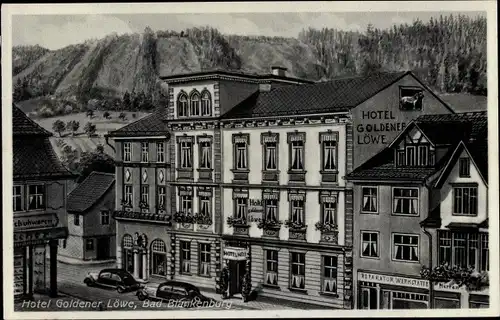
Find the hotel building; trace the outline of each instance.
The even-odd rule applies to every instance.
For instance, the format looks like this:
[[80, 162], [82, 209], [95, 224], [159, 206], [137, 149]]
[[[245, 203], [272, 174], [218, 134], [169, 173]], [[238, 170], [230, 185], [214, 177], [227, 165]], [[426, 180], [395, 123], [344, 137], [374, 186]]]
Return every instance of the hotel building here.
[[470, 267], [477, 276], [483, 278], [489, 269], [487, 194], [487, 121], [486, 112], [433, 115], [424, 115], [411, 122], [386, 148], [348, 175], [348, 180], [354, 183], [354, 270], [356, 307], [362, 309], [396, 309], [484, 307], [488, 305], [488, 286], [469, 289], [464, 286], [454, 285], [452, 279], [429, 276], [425, 269], [446, 264], [451, 267]]

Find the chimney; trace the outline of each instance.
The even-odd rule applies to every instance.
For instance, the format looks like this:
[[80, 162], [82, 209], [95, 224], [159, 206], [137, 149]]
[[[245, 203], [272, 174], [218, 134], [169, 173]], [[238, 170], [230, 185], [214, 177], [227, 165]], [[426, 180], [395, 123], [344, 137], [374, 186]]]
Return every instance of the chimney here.
[[271, 66], [272, 74], [276, 76], [278, 76], [285, 77], [286, 75], [287, 68], [279, 66]]
[[271, 89], [271, 84], [269, 83], [263, 83], [259, 84], [259, 91], [262, 92], [269, 92]]

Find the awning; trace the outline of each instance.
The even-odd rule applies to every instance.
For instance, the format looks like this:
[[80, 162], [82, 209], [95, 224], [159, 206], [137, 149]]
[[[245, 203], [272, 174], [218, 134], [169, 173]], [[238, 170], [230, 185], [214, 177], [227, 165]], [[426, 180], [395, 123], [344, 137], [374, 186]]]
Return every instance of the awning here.
[[456, 222], [452, 222], [445, 226], [449, 229], [477, 229], [479, 228], [479, 224], [475, 223], [470, 223]]

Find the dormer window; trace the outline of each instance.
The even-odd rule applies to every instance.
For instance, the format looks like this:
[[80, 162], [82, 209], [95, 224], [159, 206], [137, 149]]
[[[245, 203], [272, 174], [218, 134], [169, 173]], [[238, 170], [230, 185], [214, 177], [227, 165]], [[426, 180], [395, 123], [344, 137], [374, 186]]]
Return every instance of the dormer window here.
[[211, 98], [211, 97], [210, 93], [206, 90], [205, 89], [202, 93], [201, 104], [201, 115], [204, 116], [211, 116], [212, 111]]
[[409, 166], [414, 166], [415, 164], [416, 147], [414, 146], [406, 146], [406, 165]]
[[470, 159], [468, 158], [460, 158], [459, 161], [459, 177], [470, 177]]
[[200, 116], [200, 97], [198, 92], [197, 91], [193, 91], [195, 92], [191, 93], [190, 100], [190, 116]]
[[178, 113], [178, 117], [186, 117], [189, 115], [188, 112], [188, 104], [187, 95], [183, 92], [179, 95], [177, 105]]
[[405, 166], [416, 166], [423, 167], [430, 166], [434, 165], [434, 151], [432, 147], [428, 144], [406, 144], [395, 150], [395, 160], [396, 166], [400, 167]]

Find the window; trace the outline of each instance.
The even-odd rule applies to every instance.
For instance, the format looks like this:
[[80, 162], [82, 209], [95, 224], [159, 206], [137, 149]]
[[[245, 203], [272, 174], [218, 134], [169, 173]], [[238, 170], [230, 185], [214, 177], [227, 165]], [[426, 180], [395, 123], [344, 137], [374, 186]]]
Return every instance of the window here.
[[467, 186], [461, 186], [459, 187], [454, 187], [453, 190], [454, 197], [453, 214], [462, 215], [477, 215], [478, 210], [477, 191], [477, 187]]
[[151, 258], [152, 260], [151, 269], [151, 273], [155, 275], [166, 276], [167, 266], [166, 252], [167, 253], [165, 242], [161, 240], [157, 239], [151, 243], [151, 250], [152, 254]]
[[325, 133], [321, 133], [320, 135], [322, 167], [322, 171], [329, 172], [337, 172], [337, 152], [338, 132], [327, 132]]
[[191, 215], [192, 213], [193, 208], [192, 205], [192, 195], [181, 195], [180, 198], [180, 212], [185, 215]]
[[248, 199], [246, 198], [236, 198], [235, 201], [236, 208], [235, 209], [236, 214], [236, 218], [241, 219], [243, 219], [245, 222], [247, 219], [247, 215]]
[[208, 196], [200, 196], [199, 199], [199, 212], [202, 216], [209, 217], [211, 216], [211, 198]]
[[29, 185], [28, 188], [28, 210], [36, 210], [45, 209], [45, 186], [43, 185]]
[[305, 289], [305, 253], [300, 253], [292, 252], [291, 255], [291, 288], [298, 289]]
[[13, 189], [13, 210], [14, 212], [23, 210], [22, 205], [22, 186], [14, 186]]
[[179, 151], [180, 159], [180, 168], [183, 169], [192, 169], [192, 151], [193, 153], [192, 146], [192, 141], [190, 140], [184, 140], [184, 139], [180, 141], [180, 146], [179, 144], [180, 152]]
[[157, 162], [161, 163], [165, 162], [165, 144], [162, 142], [158, 142], [156, 143], [157, 151]]
[[201, 115], [204, 116], [211, 116], [212, 110], [211, 101], [211, 97], [209, 92], [205, 90], [202, 92], [201, 109]]
[[305, 204], [303, 200], [292, 200], [290, 201], [291, 209], [291, 221], [294, 223], [302, 225], [304, 224], [304, 204]]
[[148, 162], [149, 148], [149, 143], [145, 142], [141, 142], [141, 162]]
[[210, 272], [211, 252], [211, 248], [210, 244], [200, 243], [200, 266], [199, 273], [201, 276], [205, 276], [209, 277], [210, 276]]
[[192, 93], [190, 99], [190, 116], [200, 116], [200, 97], [198, 92], [196, 91]]
[[177, 106], [178, 114], [179, 117], [186, 117], [189, 115], [188, 110], [188, 106], [187, 97], [185, 93], [181, 93], [178, 98]]
[[485, 271], [489, 270], [488, 233], [460, 232], [453, 232], [446, 230], [440, 230], [438, 235], [439, 239], [439, 246], [438, 250], [439, 254], [438, 258], [440, 264], [447, 263], [454, 266], [465, 267], [471, 267], [478, 271]]
[[190, 274], [191, 270], [191, 242], [187, 241], [180, 241], [181, 251], [181, 268], [180, 273], [183, 274]]
[[409, 166], [415, 166], [416, 164], [415, 157], [416, 159], [416, 147], [414, 146], [406, 146], [406, 165]]
[[459, 176], [462, 177], [470, 177], [470, 159], [468, 158], [460, 158], [459, 161]]
[[94, 249], [94, 239], [86, 239], [86, 250], [89, 251], [93, 251]]
[[158, 209], [163, 210], [167, 209], [166, 208], [166, 187], [164, 186], [159, 186], [158, 189], [158, 194], [157, 198], [158, 202]]
[[371, 213], [377, 213], [378, 211], [378, 191], [377, 187], [362, 187], [362, 212]]
[[144, 205], [149, 205], [149, 185], [144, 185], [142, 186], [141, 187], [141, 201], [143, 204]]
[[264, 155], [265, 165], [264, 170], [268, 171], [277, 170], [277, 143], [269, 142], [264, 144]]
[[246, 143], [238, 143], [235, 145], [236, 151], [236, 169], [239, 170], [244, 170], [248, 169], [247, 158], [247, 147]]
[[331, 197], [327, 197], [329, 198], [323, 199], [322, 206], [322, 221], [324, 224], [328, 224], [332, 225], [336, 224], [336, 208], [337, 204], [336, 202], [336, 198]]
[[419, 145], [418, 148], [418, 165], [421, 166], [426, 166], [428, 165], [429, 151], [429, 147], [426, 145]]
[[212, 157], [211, 142], [208, 140], [201, 140], [200, 142], [199, 140], [200, 154], [200, 160], [199, 158], [200, 166], [199, 164], [200, 169], [211, 169], [212, 167], [211, 165]]
[[274, 250], [265, 250], [266, 257], [265, 264], [265, 283], [266, 285], [270, 285], [277, 286], [278, 284], [278, 251]]
[[74, 214], [74, 224], [75, 226], [79, 226], [80, 224], [80, 215], [78, 214]]
[[419, 262], [419, 239], [418, 235], [411, 235], [393, 234], [393, 259], [400, 261]]
[[101, 224], [104, 225], [109, 225], [110, 219], [109, 211], [101, 211]]
[[125, 185], [124, 188], [124, 199], [126, 203], [130, 206], [133, 206], [133, 186], [131, 185]]
[[292, 171], [303, 171], [304, 169], [304, 141], [292, 141], [290, 145], [291, 151], [291, 155], [290, 159], [291, 159], [290, 167]]
[[132, 147], [131, 142], [124, 142], [123, 145], [123, 161], [126, 162], [130, 162], [132, 158]]
[[278, 200], [276, 199], [266, 199], [264, 200], [265, 212], [265, 220], [277, 222], [278, 220]]
[[323, 293], [330, 293], [334, 294], [337, 293], [337, 257], [333, 256], [323, 256], [323, 266], [322, 289]]
[[361, 232], [361, 257], [367, 257], [372, 258], [379, 257], [379, 256], [378, 247], [379, 249], [378, 240], [378, 232], [362, 231]]
[[405, 161], [405, 151], [403, 150], [397, 150], [397, 165], [400, 166], [405, 166], [406, 162]]
[[414, 188], [393, 188], [393, 213], [403, 215], [418, 215], [418, 189]]
[[422, 88], [414, 87], [400, 87], [400, 109], [408, 111], [421, 110], [423, 109], [422, 103], [424, 95]]

